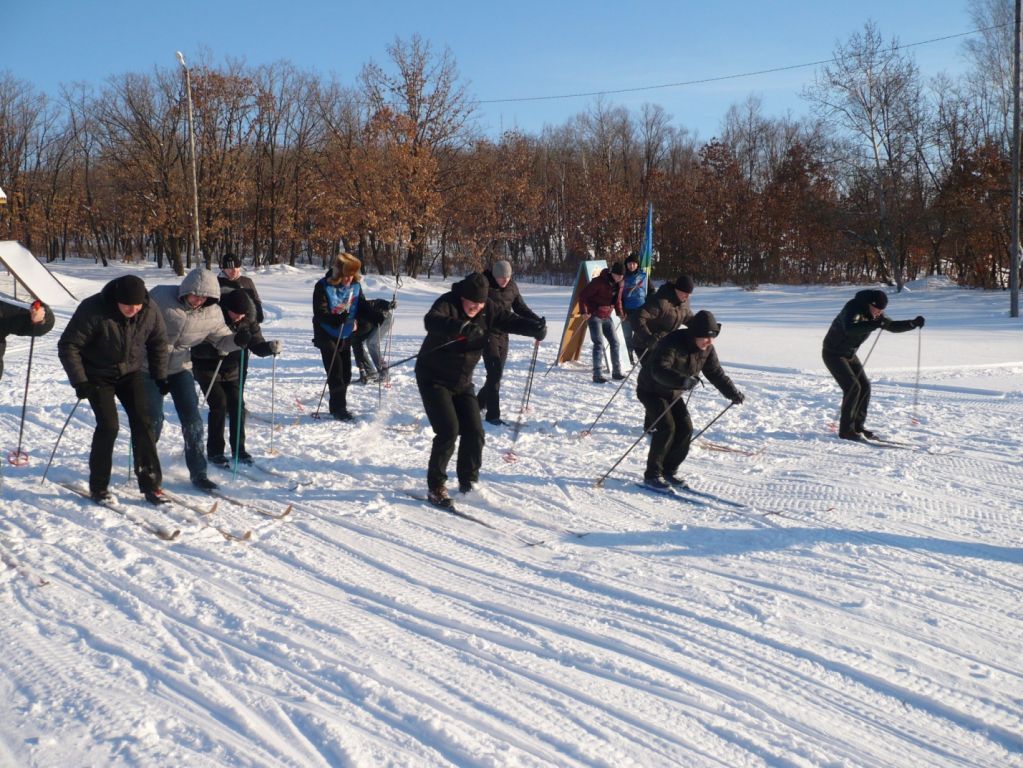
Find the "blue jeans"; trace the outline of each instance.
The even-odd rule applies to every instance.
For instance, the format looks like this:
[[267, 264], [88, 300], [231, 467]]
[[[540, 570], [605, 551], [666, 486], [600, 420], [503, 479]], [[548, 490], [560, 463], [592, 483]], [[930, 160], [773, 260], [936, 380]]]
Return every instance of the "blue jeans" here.
[[592, 355], [593, 369], [593, 374], [595, 378], [602, 374], [604, 359], [604, 350], [603, 337], [608, 340], [610, 347], [612, 373], [617, 376], [621, 375], [618, 353], [619, 353], [619, 345], [612, 317], [601, 319], [592, 314], [587, 324], [593, 347]]
[[373, 375], [383, 368], [380, 346], [380, 339], [387, 336], [392, 322], [392, 317], [389, 313], [382, 323], [374, 327], [372, 331], [364, 337], [354, 339], [353, 349], [355, 353], [357, 365], [369, 375]]
[[[203, 420], [200, 412], [195, 380], [190, 369], [169, 375], [170, 394], [180, 421], [184, 439], [186, 464], [192, 481], [207, 475], [207, 462], [204, 450], [204, 435]], [[156, 442], [160, 437], [164, 420], [164, 396], [160, 394], [154, 380], [147, 373], [145, 380], [147, 406]]]

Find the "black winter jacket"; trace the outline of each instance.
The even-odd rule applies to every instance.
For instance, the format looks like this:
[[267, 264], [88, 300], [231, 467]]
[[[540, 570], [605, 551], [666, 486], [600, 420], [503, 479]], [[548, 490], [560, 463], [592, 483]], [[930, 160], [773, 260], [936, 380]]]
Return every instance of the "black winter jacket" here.
[[720, 364], [713, 344], [701, 352], [688, 329], [679, 329], [667, 335], [646, 355], [647, 359], [642, 367], [638, 378], [637, 391], [671, 401], [678, 397], [682, 392], [696, 385], [696, 378], [702, 373], [724, 397], [730, 400], [738, 396], [739, 392], [731, 380], [724, 372]]
[[[529, 308], [523, 299], [514, 279], [510, 279], [504, 289], [499, 286], [491, 271], [487, 270], [483, 273], [489, 283], [488, 297], [499, 311], [510, 312], [517, 316], [530, 319], [539, 323], [541, 318]], [[489, 336], [488, 352], [493, 355], [500, 354], [499, 349], [508, 334], [496, 329]]]
[[694, 316], [688, 299], [680, 300], [673, 283], [668, 282], [659, 287], [653, 296], [649, 296], [637, 315], [633, 328], [632, 346], [635, 350], [642, 351], [655, 345], [661, 338], [678, 329]]
[[854, 298], [847, 302], [833, 321], [823, 341], [823, 353], [852, 358], [861, 345], [877, 327], [895, 333], [900, 333], [912, 330], [914, 326], [912, 321], [894, 321], [882, 313], [876, 320], [871, 318], [869, 306], [877, 301], [879, 296], [886, 297], [885, 292], [878, 290], [861, 290], [855, 294]]
[[0, 301], [0, 378], [3, 374], [3, 359], [6, 348], [6, 337], [10, 334], [25, 336], [41, 336], [47, 333], [53, 328], [55, 320], [53, 313], [48, 306], [44, 305], [44, 321], [39, 324], [32, 324], [29, 309], [5, 302]]
[[[473, 372], [479, 362], [489, 334], [495, 331], [523, 335], [533, 335], [539, 328], [539, 321], [500, 310], [494, 302], [488, 298], [484, 308], [471, 320], [464, 312], [457, 291], [453, 290], [439, 297], [423, 319], [427, 334], [421, 346], [414, 370], [419, 383], [437, 383], [454, 390], [471, 389]], [[474, 342], [458, 341], [442, 348], [440, 346], [466, 334], [470, 325], [478, 326], [485, 333]]]
[[[237, 322], [232, 321], [225, 306], [221, 305], [225, 323], [234, 334], [244, 329], [251, 334], [246, 352], [262, 357], [272, 355], [272, 348], [269, 342], [263, 337], [259, 323], [255, 319], [257, 312], [255, 305], [248, 292], [242, 289], [247, 304], [243, 319]], [[220, 353], [213, 345], [207, 342], [192, 348], [191, 353], [193, 372], [196, 378], [208, 382], [216, 371]], [[216, 376], [222, 382], [238, 382], [242, 351], [236, 350], [225, 355]], [[223, 295], [229, 293], [231, 289], [226, 289]]]
[[143, 363], [148, 361], [148, 369], [153, 379], [158, 380], [167, 378], [169, 352], [164, 321], [160, 311], [146, 294], [141, 311], [132, 318], [126, 318], [118, 308], [114, 295], [113, 280], [101, 292], [83, 300], [77, 308], [58, 342], [58, 356], [73, 386], [84, 382], [110, 383], [143, 368]]

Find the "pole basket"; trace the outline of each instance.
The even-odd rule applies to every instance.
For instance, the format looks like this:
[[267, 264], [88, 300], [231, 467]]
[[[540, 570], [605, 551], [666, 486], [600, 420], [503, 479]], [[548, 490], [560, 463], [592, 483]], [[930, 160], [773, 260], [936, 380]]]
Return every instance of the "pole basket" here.
[[8, 463], [14, 466], [26, 466], [29, 462], [29, 456], [25, 451], [16, 449], [9, 452], [7, 457]]

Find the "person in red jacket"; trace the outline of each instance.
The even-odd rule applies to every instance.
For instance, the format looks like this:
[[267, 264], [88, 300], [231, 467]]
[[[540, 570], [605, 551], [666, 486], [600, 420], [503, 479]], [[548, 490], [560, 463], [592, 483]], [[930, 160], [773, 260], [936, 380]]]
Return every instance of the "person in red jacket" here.
[[622, 304], [622, 285], [624, 277], [624, 268], [622, 262], [616, 262], [609, 268], [604, 269], [580, 291], [578, 298], [584, 318], [586, 318], [593, 347], [592, 359], [593, 363], [593, 382], [603, 384], [609, 380], [603, 375], [604, 346], [602, 337], [606, 338], [610, 346], [612, 377], [617, 380], [625, 378], [620, 369], [618, 341], [611, 315], [616, 314], [620, 321], [624, 316]]

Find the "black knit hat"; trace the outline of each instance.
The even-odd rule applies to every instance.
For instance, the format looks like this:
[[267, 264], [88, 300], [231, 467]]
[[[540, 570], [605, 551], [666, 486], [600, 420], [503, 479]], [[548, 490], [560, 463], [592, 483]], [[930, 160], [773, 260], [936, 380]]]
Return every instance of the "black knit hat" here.
[[489, 282], [483, 274], [478, 272], [474, 272], [465, 277], [463, 280], [453, 285], [452, 289], [456, 296], [478, 303], [482, 303], [487, 300], [489, 288]]
[[253, 311], [252, 303], [249, 298], [243, 290], [231, 290], [223, 293], [220, 302], [222, 307], [237, 314], [246, 315]]
[[689, 275], [680, 275], [676, 280], [674, 284], [674, 288], [679, 291], [689, 294], [692, 294], [694, 290], [694, 281]]
[[144, 283], [139, 277], [132, 275], [125, 275], [116, 279], [114, 283], [113, 295], [116, 302], [120, 304], [131, 305], [142, 305], [147, 295], [147, 291]]
[[869, 303], [879, 309], [884, 310], [888, 304], [888, 296], [883, 290], [873, 290], [868, 292], [870, 294], [869, 299]]
[[624, 275], [624, 265], [620, 262], [615, 262], [610, 269], [610, 273], [614, 275]]
[[718, 336], [720, 332], [721, 326], [710, 311], [705, 310], [701, 310], [686, 324], [691, 336], [695, 338], [714, 338]]
[[222, 256], [220, 265], [222, 269], [237, 268], [241, 268], [243, 265], [241, 256], [231, 253], [227, 253]]

